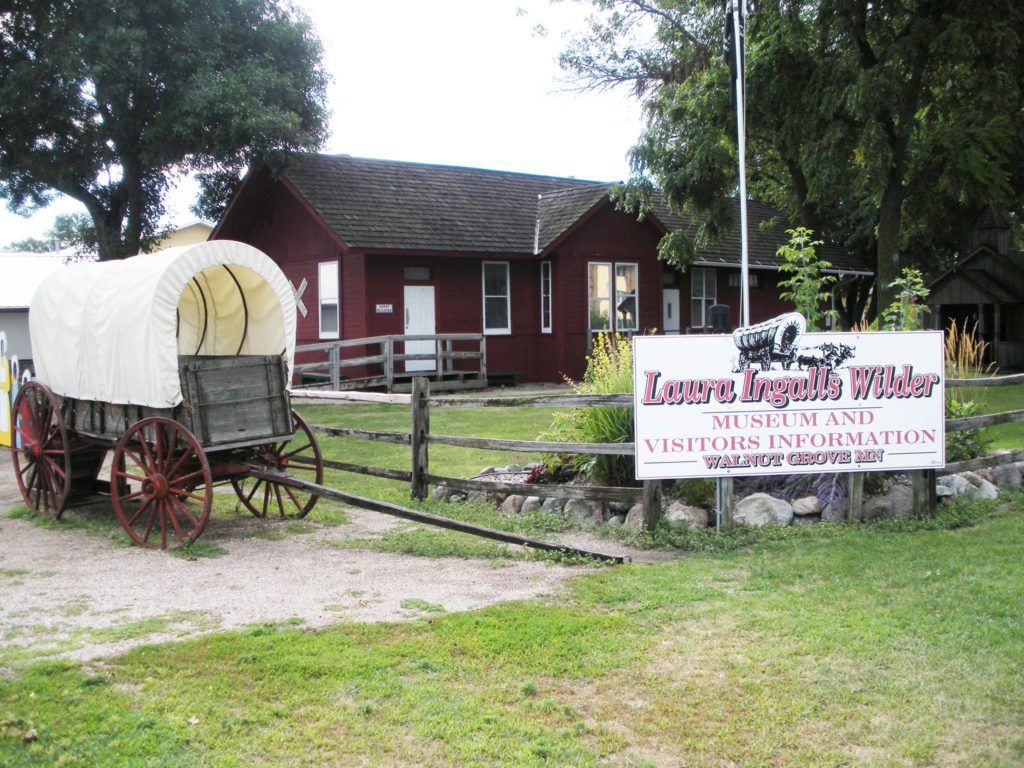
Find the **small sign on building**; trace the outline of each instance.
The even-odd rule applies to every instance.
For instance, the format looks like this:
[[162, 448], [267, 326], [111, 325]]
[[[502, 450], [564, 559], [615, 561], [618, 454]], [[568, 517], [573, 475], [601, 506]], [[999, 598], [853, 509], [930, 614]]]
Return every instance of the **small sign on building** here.
[[804, 317], [791, 313], [757, 325], [738, 329], [731, 335], [643, 336], [634, 337], [634, 401], [637, 479], [651, 479], [940, 468], [945, 465], [943, 334], [939, 331], [860, 333], [804, 333]]
[[388, 303], [388, 304], [375, 304], [375, 310], [377, 314], [389, 314], [393, 313], [393, 304]]

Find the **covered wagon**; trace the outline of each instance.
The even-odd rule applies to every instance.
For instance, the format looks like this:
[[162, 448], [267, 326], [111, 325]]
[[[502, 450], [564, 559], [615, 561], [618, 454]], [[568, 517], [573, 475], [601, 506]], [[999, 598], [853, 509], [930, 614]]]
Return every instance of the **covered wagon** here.
[[[115, 261], [72, 264], [48, 277], [38, 288], [31, 304], [29, 320], [37, 378], [22, 388], [12, 410], [21, 447], [12, 451], [17, 479], [27, 505], [58, 517], [73, 498], [108, 490], [116, 516], [132, 540], [141, 545], [168, 548], [196, 540], [208, 522], [216, 483], [230, 483], [242, 504], [256, 515], [306, 516], [317, 497], [274, 479], [276, 473], [304, 473], [302, 478], [320, 484], [323, 471], [319, 446], [310, 428], [290, 406], [289, 395], [296, 325], [294, 292], [281, 271], [266, 255], [250, 246], [232, 241], [213, 241]], [[99, 477], [109, 450], [113, 452], [109, 483]]]

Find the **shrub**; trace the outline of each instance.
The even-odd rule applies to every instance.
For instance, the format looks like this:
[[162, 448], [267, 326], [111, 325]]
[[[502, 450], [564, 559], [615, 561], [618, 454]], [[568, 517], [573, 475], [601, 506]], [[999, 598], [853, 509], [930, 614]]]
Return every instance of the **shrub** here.
[[[986, 452], [988, 440], [984, 437], [981, 429], [975, 428], [946, 433], [946, 461], [953, 462], [976, 458]], [[972, 401], [963, 402], [951, 397], [946, 404], [947, 419], [964, 418], [977, 415], [981, 409], [977, 403]]]
[[[598, 334], [592, 352], [587, 358], [587, 367], [582, 381], [576, 382], [566, 378], [578, 395], [632, 393], [632, 348], [629, 338], [619, 334]], [[546, 439], [568, 442], [609, 443], [627, 443], [633, 441], [633, 421], [631, 409], [615, 407], [585, 407], [557, 414]], [[633, 456], [576, 455], [568, 459], [561, 457], [546, 457], [545, 464], [551, 469], [564, 462], [569, 463], [575, 471], [585, 474], [595, 483], [611, 485], [633, 485], [635, 474]]]

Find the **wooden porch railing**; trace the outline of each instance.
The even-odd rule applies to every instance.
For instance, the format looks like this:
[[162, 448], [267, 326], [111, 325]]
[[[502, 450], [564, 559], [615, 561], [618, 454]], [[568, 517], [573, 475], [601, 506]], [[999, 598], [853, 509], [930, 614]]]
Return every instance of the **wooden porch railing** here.
[[[293, 370], [300, 380], [313, 378], [321, 380], [311, 386], [322, 386], [334, 391], [383, 387], [386, 392], [411, 391], [411, 378], [422, 375], [433, 382], [436, 389], [451, 390], [482, 388], [487, 385], [486, 337], [481, 334], [432, 334], [428, 335], [392, 335], [342, 340], [296, 346], [296, 356], [323, 356], [320, 360], [296, 363]], [[423, 353], [408, 353], [408, 343], [431, 342], [434, 351]], [[377, 347], [379, 352], [346, 358], [345, 351], [363, 347]], [[410, 363], [433, 363], [433, 370], [399, 370]], [[344, 370], [358, 368], [370, 371], [365, 375], [345, 377]]]

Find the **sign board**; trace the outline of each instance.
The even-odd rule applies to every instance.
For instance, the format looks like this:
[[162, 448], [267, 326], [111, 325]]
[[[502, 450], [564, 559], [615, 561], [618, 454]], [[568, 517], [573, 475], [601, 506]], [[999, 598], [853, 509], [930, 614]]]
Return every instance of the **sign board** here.
[[[944, 466], [944, 359], [942, 331], [858, 333], [802, 333], [803, 317], [793, 314], [737, 331], [732, 335], [634, 336], [634, 406], [637, 479], [653, 479], [937, 468]], [[780, 344], [779, 321], [786, 318], [800, 327]], [[763, 344], [748, 343], [760, 327]]]
[[376, 304], [375, 309], [376, 313], [381, 314], [388, 314], [393, 313], [393, 304]]

